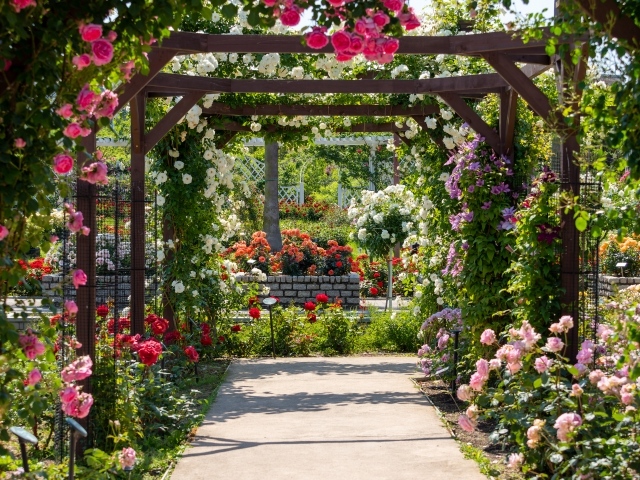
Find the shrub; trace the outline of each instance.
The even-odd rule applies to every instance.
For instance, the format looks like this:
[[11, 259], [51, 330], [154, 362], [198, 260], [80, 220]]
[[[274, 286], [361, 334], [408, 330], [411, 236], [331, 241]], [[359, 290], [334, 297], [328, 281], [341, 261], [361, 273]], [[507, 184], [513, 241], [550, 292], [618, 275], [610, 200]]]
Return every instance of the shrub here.
[[602, 273], [612, 275], [619, 275], [621, 270], [616, 264], [623, 262], [627, 264], [624, 268], [624, 272], [625, 276], [640, 276], [640, 243], [634, 238], [630, 237], [626, 237], [619, 243], [615, 238], [611, 238], [600, 245], [600, 264]]

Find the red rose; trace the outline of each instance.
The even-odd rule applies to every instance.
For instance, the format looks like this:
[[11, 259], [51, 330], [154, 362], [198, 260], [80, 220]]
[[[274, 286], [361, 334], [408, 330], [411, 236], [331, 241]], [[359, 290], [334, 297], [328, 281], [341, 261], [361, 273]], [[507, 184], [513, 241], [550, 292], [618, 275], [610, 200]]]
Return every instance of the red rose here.
[[211, 337], [207, 334], [203, 334], [201, 337], [200, 341], [201, 345], [205, 346], [209, 346], [212, 345], [212, 341]]
[[333, 270], [329, 270], [328, 273], [329, 276], [334, 275], [334, 271]]
[[218, 339], [218, 343], [224, 343], [225, 341], [225, 337], [223, 336], [219, 336]]
[[314, 311], [316, 307], [316, 305], [314, 302], [310, 301], [304, 303], [304, 309], [308, 311]]
[[198, 353], [193, 346], [189, 346], [184, 348], [184, 351], [187, 356], [188, 360], [193, 363], [194, 363], [198, 362], [199, 358], [199, 354]]
[[200, 326], [201, 331], [204, 335], [208, 335], [210, 333], [211, 329], [211, 328], [208, 324], [204, 323], [203, 322]]
[[376, 287], [371, 287], [370, 290], [370, 294], [374, 296], [378, 295], [379, 291]]
[[325, 294], [320, 294], [316, 295], [316, 301], [319, 303], [328, 303], [329, 299], [329, 297]]
[[109, 309], [106, 305], [102, 305], [98, 307], [96, 311], [97, 315], [102, 318], [106, 317], [109, 313]]
[[308, 321], [311, 323], [315, 323], [317, 319], [317, 318], [316, 314], [312, 313], [310, 313], [307, 315]]
[[253, 297], [249, 299], [249, 306], [253, 306], [254, 305], [259, 304], [259, 298], [257, 297]]
[[231, 327], [231, 331], [236, 333], [241, 331], [241, 326], [239, 325], [235, 325]]
[[300, 15], [296, 7], [293, 8], [286, 8], [280, 16], [281, 24], [287, 26], [296, 26], [300, 21]]
[[339, 268], [343, 266], [343, 263], [341, 261], [337, 261], [339, 262], [336, 262], [336, 267]]
[[378, 282], [377, 283], [378, 287], [382, 288], [384, 284], [382, 283], [384, 282], [380, 281]]
[[157, 361], [159, 356], [162, 352], [162, 345], [155, 339], [151, 338], [139, 344], [137, 351], [141, 362], [148, 366], [154, 365]]
[[349, 48], [351, 43], [351, 36], [347, 31], [341, 30], [334, 33], [331, 37], [331, 42], [333, 46], [336, 53], [343, 52]]
[[165, 333], [169, 326], [169, 324], [168, 320], [161, 318], [157, 318], [151, 325], [152, 332], [156, 335], [161, 335]]
[[261, 312], [259, 308], [255, 307], [249, 309], [249, 316], [255, 319], [259, 319], [261, 315]]
[[161, 318], [154, 314], [149, 314], [145, 319], [145, 324], [150, 325], [154, 322], [159, 318]]
[[373, 276], [375, 277], [373, 278], [377, 278], [380, 277], [380, 273], [376, 272], [375, 272]]
[[182, 336], [179, 331], [175, 330], [170, 332], [165, 333], [164, 338], [165, 343], [169, 343], [178, 342], [182, 340]]

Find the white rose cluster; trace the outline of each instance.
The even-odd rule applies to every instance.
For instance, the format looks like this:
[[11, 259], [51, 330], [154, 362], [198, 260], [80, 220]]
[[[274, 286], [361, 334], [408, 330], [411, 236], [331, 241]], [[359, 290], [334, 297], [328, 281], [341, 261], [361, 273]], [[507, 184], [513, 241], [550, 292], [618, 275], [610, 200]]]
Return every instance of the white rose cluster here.
[[259, 63], [257, 68], [259, 72], [265, 75], [272, 76], [277, 73], [280, 62], [280, 55], [277, 53], [268, 53], [263, 56]]

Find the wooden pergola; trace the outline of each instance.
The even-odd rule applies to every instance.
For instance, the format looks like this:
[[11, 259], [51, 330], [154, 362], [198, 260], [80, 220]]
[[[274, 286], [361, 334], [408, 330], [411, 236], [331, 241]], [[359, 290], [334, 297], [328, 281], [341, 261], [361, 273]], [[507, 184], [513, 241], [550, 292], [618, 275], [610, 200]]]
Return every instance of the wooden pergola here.
[[[575, 69], [571, 61], [549, 57], [545, 52], [546, 39], [525, 42], [510, 34], [501, 32], [447, 37], [402, 37], [397, 55], [460, 55], [484, 58], [498, 73], [418, 80], [277, 80], [213, 78], [159, 73], [175, 56], [198, 53], [283, 53], [306, 54], [333, 53], [329, 46], [321, 50], [313, 50], [303, 45], [297, 36], [215, 35], [174, 31], [160, 46], [154, 46], [149, 55], [149, 71], [148, 75], [136, 74], [119, 92], [119, 109], [130, 103], [131, 123], [131, 328], [133, 333], [143, 333], [145, 313], [145, 201], [145, 156], [204, 95], [211, 93], [281, 93], [426, 94], [437, 95], [498, 153], [512, 156], [517, 99], [520, 95], [535, 113], [550, 122], [556, 115], [547, 97], [533, 84], [532, 78], [555, 65], [559, 65], [564, 79], [582, 79], [586, 73], [583, 61]], [[95, 356], [96, 267], [96, 187], [79, 179], [77, 189], [78, 209], [84, 213], [85, 223], [92, 230], [88, 236], [77, 236], [77, 266], [88, 275], [87, 285], [77, 289], [77, 336], [83, 346], [80, 354]], [[402, 116], [412, 118], [429, 134], [423, 118], [438, 111], [437, 106], [401, 107], [385, 105], [267, 105], [235, 107], [217, 103], [202, 110], [205, 116], [284, 115], [327, 116]], [[578, 305], [578, 235], [570, 215], [563, 219], [562, 286], [565, 290], [563, 313], [576, 317]], [[574, 155], [579, 149], [574, 133], [569, 131], [562, 144], [561, 170], [564, 188], [572, 190], [576, 196], [579, 190], [579, 168], [574, 162]], [[465, 102], [464, 98], [481, 98], [490, 92], [500, 96], [500, 129], [496, 132]], [[181, 100], [149, 131], [145, 131], [145, 115], [147, 98], [183, 96]], [[404, 130], [392, 123], [354, 125], [340, 131], [397, 132]], [[226, 144], [237, 132], [248, 131], [249, 127], [224, 119], [214, 128], [228, 131], [218, 146]], [[96, 149], [95, 132], [83, 140], [84, 147], [92, 154]], [[575, 327], [571, 339], [571, 350], [577, 352], [578, 333]], [[90, 160], [85, 154], [78, 154], [78, 168]], [[264, 129], [269, 132], [288, 127], [273, 125]], [[569, 38], [564, 42], [572, 43], [582, 39]], [[520, 69], [515, 62], [527, 64]], [[442, 139], [434, 138], [441, 147]]]

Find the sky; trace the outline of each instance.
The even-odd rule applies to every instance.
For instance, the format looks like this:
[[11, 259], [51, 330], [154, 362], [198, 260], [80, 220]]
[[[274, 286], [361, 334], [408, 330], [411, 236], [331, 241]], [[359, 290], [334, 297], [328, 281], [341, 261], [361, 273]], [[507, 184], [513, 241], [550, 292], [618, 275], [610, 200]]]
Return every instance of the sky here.
[[[547, 8], [546, 16], [550, 17], [553, 13], [553, 7], [554, 3], [553, 0], [529, 0], [529, 2], [526, 6], [521, 0], [514, 0], [515, 5], [514, 9], [523, 14], [529, 13], [540, 12], [544, 9]], [[431, 3], [430, 0], [408, 0], [409, 5], [419, 12], [427, 5]], [[302, 18], [301, 26], [306, 26], [311, 24], [308, 12]], [[509, 21], [513, 16], [509, 15], [505, 17], [505, 21]]]

